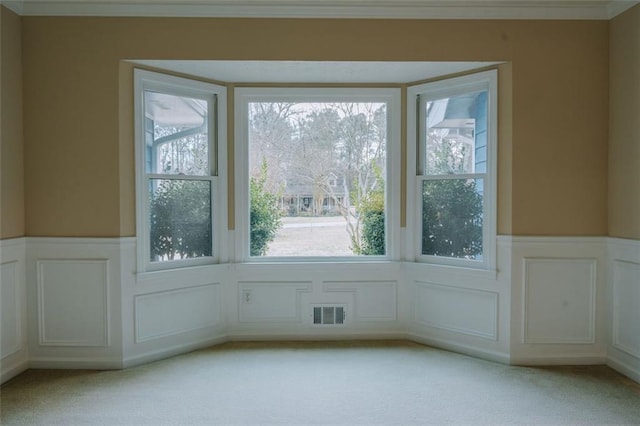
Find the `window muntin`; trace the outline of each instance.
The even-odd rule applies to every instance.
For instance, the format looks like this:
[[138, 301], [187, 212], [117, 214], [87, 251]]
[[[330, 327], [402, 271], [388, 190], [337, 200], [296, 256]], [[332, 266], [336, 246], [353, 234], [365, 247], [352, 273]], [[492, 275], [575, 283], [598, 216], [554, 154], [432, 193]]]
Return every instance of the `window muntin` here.
[[220, 245], [215, 237], [225, 212], [220, 197], [218, 171], [219, 156], [217, 142], [221, 130], [217, 125], [217, 98], [224, 94], [224, 89], [218, 86], [137, 70], [135, 74], [136, 90], [137, 179], [138, 207], [139, 264], [142, 270], [151, 270], [213, 262], [220, 257], [217, 249]]
[[[396, 203], [389, 203], [390, 191], [398, 182], [386, 175], [394, 155], [389, 152], [399, 148], [399, 125], [398, 90], [390, 89], [239, 89], [236, 93], [237, 136], [241, 136], [244, 152], [238, 162], [246, 166], [237, 179], [249, 187], [238, 219], [244, 234], [240, 257], [247, 260], [294, 260], [384, 259], [393, 256], [391, 246], [396, 233], [392, 225]], [[265, 201], [260, 198], [256, 204], [255, 184], [261, 182], [262, 190], [272, 195], [281, 222], [272, 239], [262, 247], [255, 241], [265, 239], [255, 221], [255, 205]]]
[[490, 268], [495, 258], [495, 133], [496, 129], [495, 72], [491, 71], [422, 85], [411, 90], [416, 95], [418, 134], [416, 145], [417, 158], [416, 189], [416, 224], [419, 237], [415, 243], [417, 259], [429, 262], [475, 267]]

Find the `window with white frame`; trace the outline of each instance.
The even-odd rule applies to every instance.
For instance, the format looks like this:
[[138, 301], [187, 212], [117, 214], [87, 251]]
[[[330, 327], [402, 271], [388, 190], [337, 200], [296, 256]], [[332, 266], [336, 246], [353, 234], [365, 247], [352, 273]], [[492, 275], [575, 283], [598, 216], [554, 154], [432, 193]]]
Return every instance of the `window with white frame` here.
[[397, 233], [399, 204], [399, 180], [391, 170], [399, 170], [400, 89], [262, 88], [238, 88], [236, 92], [236, 188], [242, 191], [238, 197], [236, 227], [239, 259], [264, 260], [275, 259], [302, 260], [335, 258], [382, 259], [397, 258], [395, 238]]
[[225, 87], [135, 69], [135, 97], [137, 202], [138, 256], [140, 270], [150, 270], [214, 262], [220, 259], [221, 246], [218, 236], [224, 228], [226, 205], [224, 198], [226, 188], [221, 181], [224, 175], [221, 170], [225, 163], [224, 149], [224, 118], [220, 116], [219, 104], [225, 105]]
[[497, 78], [494, 70], [460, 77], [448, 79], [409, 88], [408, 92], [409, 106], [409, 122], [415, 124], [415, 135], [410, 132], [410, 144], [414, 146], [416, 170], [412, 180], [415, 186], [415, 205], [412, 211], [416, 216], [414, 221], [417, 237], [414, 243], [416, 259], [429, 262], [490, 269], [494, 268], [496, 229], [496, 137], [497, 121], [496, 92]]

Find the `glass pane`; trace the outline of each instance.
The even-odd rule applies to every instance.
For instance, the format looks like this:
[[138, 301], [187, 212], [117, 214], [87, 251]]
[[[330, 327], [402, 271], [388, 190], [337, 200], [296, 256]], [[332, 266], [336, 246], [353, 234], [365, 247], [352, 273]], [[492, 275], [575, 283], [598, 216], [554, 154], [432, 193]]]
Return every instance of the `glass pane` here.
[[301, 102], [295, 103], [256, 102], [249, 104], [249, 162], [251, 207], [250, 218], [250, 255], [255, 256], [336, 256], [385, 255], [385, 202], [387, 113], [386, 102], [354, 103], [350, 102], [324, 103]]
[[162, 179], [150, 179], [150, 258], [151, 262], [195, 258], [212, 255], [211, 192], [211, 182], [205, 181]]
[[481, 91], [426, 102], [426, 110], [425, 175], [482, 173], [486, 172], [487, 124], [487, 91]]
[[483, 248], [482, 240], [483, 232], [483, 179], [448, 179], [423, 181], [422, 194], [422, 255], [429, 255], [476, 260], [481, 260]]
[[146, 163], [147, 173], [162, 174], [175, 174], [204, 176], [209, 174], [209, 148], [207, 119], [209, 106], [206, 100], [160, 93], [145, 91], [144, 96], [145, 120]]

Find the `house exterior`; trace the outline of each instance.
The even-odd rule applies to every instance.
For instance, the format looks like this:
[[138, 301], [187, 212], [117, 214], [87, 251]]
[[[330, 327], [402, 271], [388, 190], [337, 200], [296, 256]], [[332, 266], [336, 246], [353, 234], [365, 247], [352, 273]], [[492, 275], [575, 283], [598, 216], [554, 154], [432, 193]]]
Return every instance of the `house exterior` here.
[[309, 215], [310, 216], [333, 215], [340, 215], [340, 206], [348, 208], [348, 199], [344, 186], [344, 178], [339, 178], [332, 173], [326, 178], [323, 187], [314, 187], [314, 185], [302, 183], [294, 179], [287, 179], [280, 198], [281, 202], [281, 210], [284, 215], [293, 216]]

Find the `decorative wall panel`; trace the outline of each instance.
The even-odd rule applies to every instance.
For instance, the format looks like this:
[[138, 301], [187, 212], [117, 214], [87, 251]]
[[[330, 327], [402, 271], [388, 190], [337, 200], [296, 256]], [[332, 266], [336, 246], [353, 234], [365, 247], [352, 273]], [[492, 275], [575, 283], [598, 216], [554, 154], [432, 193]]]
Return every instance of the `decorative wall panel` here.
[[475, 336], [493, 340], [497, 340], [498, 336], [497, 328], [498, 318], [498, 292], [486, 291], [449, 286], [432, 283], [415, 281], [416, 291], [413, 303], [413, 313], [415, 321], [424, 325], [441, 329]]
[[37, 260], [37, 286], [38, 308], [39, 342], [40, 346], [95, 346], [104, 347], [109, 346], [109, 323], [108, 260], [64, 259], [66, 260]]
[[355, 316], [356, 321], [395, 321], [397, 318], [397, 282], [393, 281], [345, 281], [343, 282], [325, 282], [323, 288], [325, 293], [342, 293], [347, 292], [354, 294]]
[[135, 320], [135, 339], [136, 343], [187, 332], [207, 327], [212, 327], [220, 324], [222, 318], [221, 311], [222, 302], [220, 284], [216, 283], [200, 286], [159, 292], [134, 296]]
[[17, 269], [19, 262], [8, 262], [0, 265], [0, 322], [1, 328], [0, 353], [2, 359], [18, 351], [22, 348], [22, 319], [20, 289], [20, 284], [18, 280]]
[[596, 260], [580, 258], [524, 258], [523, 321], [523, 335], [524, 343], [585, 344], [595, 343]]
[[640, 264], [636, 263], [621, 261], [613, 261], [613, 345], [617, 348], [635, 357], [640, 358]]
[[300, 297], [302, 293], [310, 293], [313, 285], [309, 282], [240, 282], [238, 287], [239, 313], [239, 322], [302, 322]]

